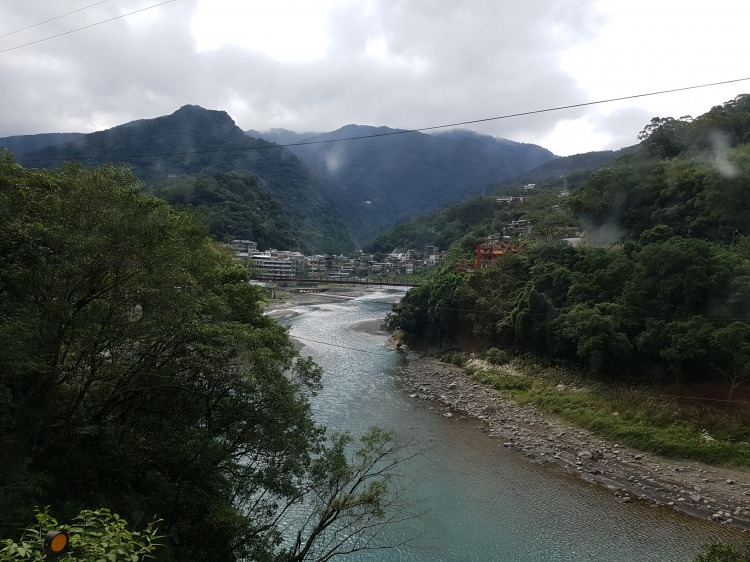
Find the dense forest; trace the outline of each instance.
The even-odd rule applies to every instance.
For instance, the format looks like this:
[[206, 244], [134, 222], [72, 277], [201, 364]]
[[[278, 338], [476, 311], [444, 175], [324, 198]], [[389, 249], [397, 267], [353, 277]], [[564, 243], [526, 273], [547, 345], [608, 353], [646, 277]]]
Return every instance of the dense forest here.
[[292, 227], [282, 204], [276, 196], [264, 186], [263, 180], [249, 172], [213, 172], [205, 171], [197, 174], [176, 176], [154, 190], [155, 194], [176, 206], [186, 208], [198, 214], [207, 225], [212, 238], [220, 242], [225, 242], [235, 239], [248, 239], [256, 242], [260, 250], [271, 248], [297, 248], [303, 251], [310, 251], [309, 245]]
[[[0, 139], [0, 145], [10, 150], [22, 165], [52, 169], [69, 160], [93, 166], [108, 163], [127, 165], [143, 183], [145, 191], [167, 197], [170, 202], [193, 208], [211, 224], [211, 235], [219, 239], [254, 238], [262, 250], [272, 247], [312, 253], [350, 253], [376, 236], [382, 227], [483, 191], [486, 185], [526, 172], [556, 157], [544, 148], [464, 131], [430, 135], [411, 131], [351, 125], [330, 133], [302, 136], [288, 131], [270, 131], [262, 141], [255, 130], [243, 133], [227, 113], [186, 105], [170, 115], [135, 121], [91, 134], [41, 134]], [[241, 188], [232, 174], [254, 176]], [[357, 141], [339, 142], [335, 141], [354, 137]], [[274, 142], [290, 142], [289, 148]], [[201, 175], [195, 182], [189, 177]]]
[[[463, 240], [467, 247], [474, 246], [486, 236], [503, 230], [504, 225], [522, 218], [534, 219], [538, 233], [560, 226], [573, 226], [577, 224], [568, 213], [549, 212], [559, 202], [557, 195], [561, 190], [574, 190], [582, 185], [598, 170], [611, 165], [620, 157], [636, 152], [638, 147], [634, 146], [615, 151], [603, 151], [556, 158], [529, 171], [509, 178], [489, 183], [483, 190], [487, 195], [474, 195], [433, 212], [423, 212], [416, 217], [404, 218], [382, 230], [370, 241], [364, 244], [363, 248], [366, 252], [389, 253], [395, 248], [415, 248], [416, 253], [429, 244], [445, 250], [471, 230], [472, 235]], [[508, 206], [498, 206], [496, 200], [497, 195], [511, 195], [524, 197], [524, 201]], [[532, 192], [527, 192], [522, 188], [530, 183], [535, 186]]]
[[[532, 235], [520, 252], [504, 256], [492, 265], [470, 273], [457, 273], [450, 262], [418, 288], [410, 291], [387, 320], [391, 329], [400, 330], [408, 343], [476, 351], [495, 347], [547, 360], [579, 366], [598, 379], [658, 382], [713, 382], [726, 387], [729, 399], [750, 376], [750, 242], [750, 223], [750, 96], [743, 95], [697, 118], [655, 119], [642, 130], [640, 150], [619, 157], [611, 166], [597, 171], [572, 195], [553, 204], [549, 194], [538, 197], [545, 205], [515, 207], [518, 216], [546, 226]], [[495, 208], [495, 215], [477, 208], [468, 233], [455, 241], [449, 256], [471, 258], [476, 243], [508, 221], [508, 208]], [[576, 247], [556, 240], [573, 223], [583, 231], [583, 243]]]
[[[313, 421], [308, 398], [320, 388], [320, 369], [309, 359], [300, 356], [284, 328], [263, 314], [261, 290], [249, 284], [247, 270], [214, 242], [194, 215], [173, 208], [163, 200], [143, 193], [143, 185], [125, 168], [66, 164], [54, 172], [21, 168], [6, 151], [0, 151], [0, 474], [0, 537], [17, 537], [33, 523], [35, 506], [48, 506], [38, 521], [68, 520], [114, 523], [115, 531], [92, 559], [121, 559], [128, 551], [116, 549], [127, 530], [122, 520], [113, 520], [109, 509], [132, 522], [144, 538], [158, 536], [156, 555], [163, 560], [290, 562], [325, 558], [330, 552], [363, 549], [400, 504], [389, 485], [400, 449], [388, 432], [374, 430], [359, 438], [328, 434]], [[208, 175], [190, 189], [216, 188]], [[12, 548], [19, 556], [18, 545], [3, 542], [0, 559]], [[241, 188], [250, 177], [229, 178]]]

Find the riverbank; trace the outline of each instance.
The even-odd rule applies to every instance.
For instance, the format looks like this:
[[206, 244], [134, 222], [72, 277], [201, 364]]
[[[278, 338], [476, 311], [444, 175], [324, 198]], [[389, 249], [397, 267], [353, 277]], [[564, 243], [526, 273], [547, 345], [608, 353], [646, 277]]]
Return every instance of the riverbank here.
[[[481, 421], [489, 441], [523, 455], [532, 462], [553, 463], [579, 475], [584, 480], [607, 488], [612, 492], [613, 500], [625, 503], [642, 501], [671, 507], [694, 516], [712, 520], [722, 525], [750, 531], [750, 471], [727, 469], [695, 462], [677, 461], [642, 452], [601, 438], [554, 416], [541, 413], [532, 406], [518, 404], [501, 396], [497, 391], [472, 379], [464, 369], [409, 352], [408, 359], [398, 377], [406, 393], [418, 404], [448, 418], [470, 417]], [[375, 287], [349, 287], [341, 286], [324, 293], [303, 294], [292, 293], [282, 301], [273, 303], [265, 311], [275, 319], [297, 314], [296, 307], [322, 305], [347, 300], [383, 289]], [[353, 324], [350, 329], [378, 336], [386, 335], [384, 321], [380, 319]]]
[[604, 486], [612, 491], [614, 500], [622, 502], [645, 501], [672, 507], [695, 516], [705, 518], [750, 532], [750, 470], [727, 469], [694, 462], [677, 461], [642, 452], [604, 439], [553, 416], [543, 414], [531, 406], [521, 405], [503, 398], [498, 392], [470, 378], [463, 369], [410, 353], [408, 363], [401, 372], [400, 378], [411, 398], [449, 418], [471, 417], [482, 421], [486, 435], [500, 446], [519, 452], [536, 463], [554, 463], [579, 474], [584, 480]]

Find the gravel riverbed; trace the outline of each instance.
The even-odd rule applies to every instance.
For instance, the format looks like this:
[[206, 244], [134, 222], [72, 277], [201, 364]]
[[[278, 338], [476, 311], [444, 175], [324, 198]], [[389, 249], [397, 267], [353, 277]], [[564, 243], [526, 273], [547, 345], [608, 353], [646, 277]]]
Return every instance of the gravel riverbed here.
[[[407, 361], [398, 376], [403, 388], [413, 400], [424, 402], [425, 406], [448, 418], [470, 417], [481, 421], [488, 440], [524, 455], [531, 462], [554, 463], [580, 475], [583, 480], [604, 486], [611, 491], [615, 500], [623, 502], [644, 501], [670, 506], [675, 509], [750, 533], [750, 470], [721, 468], [691, 461], [677, 461], [641, 451], [598, 437], [555, 416], [542, 413], [532, 406], [519, 404], [504, 398], [496, 391], [470, 378], [464, 369], [409, 352]], [[377, 289], [342, 289], [318, 294], [292, 294], [288, 300], [269, 307], [266, 313], [278, 319], [293, 313], [293, 307], [346, 300]], [[355, 330], [377, 335], [385, 335], [383, 320], [372, 320], [350, 327]], [[561, 386], [560, 392], [575, 391]]]
[[[437, 413], [449, 418], [467, 416], [483, 421], [483, 431], [500, 446], [516, 451], [534, 462], [555, 463], [577, 473], [585, 480], [605, 486], [611, 490], [616, 500], [624, 502], [645, 501], [668, 505], [695, 516], [711, 519], [717, 523], [750, 531], [750, 470], [721, 468], [694, 462], [676, 461], [640, 451], [603, 439], [551, 415], [544, 414], [530, 406], [503, 399], [498, 392], [470, 378], [464, 369], [409, 353], [409, 360], [398, 377], [413, 400], [423, 401]], [[561, 386], [559, 392], [573, 391]]]

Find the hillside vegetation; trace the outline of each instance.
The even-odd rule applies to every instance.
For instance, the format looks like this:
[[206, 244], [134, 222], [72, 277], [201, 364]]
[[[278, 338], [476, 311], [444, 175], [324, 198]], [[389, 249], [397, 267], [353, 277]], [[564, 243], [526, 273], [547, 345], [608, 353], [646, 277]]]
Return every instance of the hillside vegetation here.
[[[563, 190], [574, 190], [582, 185], [599, 169], [613, 164], [619, 157], [636, 152], [640, 147], [634, 146], [615, 151], [603, 151], [556, 158], [520, 175], [487, 185], [483, 191], [486, 195], [468, 196], [461, 201], [434, 211], [422, 213], [415, 217], [402, 219], [382, 231], [372, 240], [364, 245], [365, 251], [387, 253], [396, 248], [411, 248], [418, 252], [427, 245], [435, 245], [444, 250], [469, 233], [463, 241], [466, 248], [474, 246], [489, 234], [501, 232], [508, 223], [523, 218], [536, 218], [536, 235], [561, 226], [573, 226], [578, 223], [566, 212], [550, 212], [550, 208], [559, 203], [558, 193]], [[496, 199], [498, 195], [525, 196], [524, 201], [510, 205], [498, 205]], [[525, 192], [524, 187], [530, 184], [534, 185], [532, 192]]]
[[[488, 185], [530, 170], [556, 158], [551, 152], [541, 147], [459, 130], [440, 134], [427, 134], [390, 128], [349, 125], [336, 131], [319, 135], [299, 137], [303, 143], [318, 143], [289, 147], [301, 160], [309, 165], [360, 243], [365, 244], [374, 238], [383, 228], [400, 220], [428, 212], [481, 192]], [[293, 140], [288, 131], [277, 131], [265, 135], [271, 140], [281, 142]], [[337, 139], [357, 139], [344, 142], [332, 142]]]
[[[472, 273], [455, 273], [449, 262], [422, 286], [409, 292], [389, 317], [389, 328], [401, 330], [410, 344], [476, 351], [496, 347], [581, 368], [593, 379], [653, 383], [708, 383], [722, 386], [722, 398], [734, 398], [750, 377], [750, 242], [750, 221], [750, 96], [741, 96], [696, 119], [655, 119], [643, 131], [640, 151], [622, 156], [611, 166], [598, 171], [570, 197], [553, 203], [547, 194], [544, 206], [516, 208], [519, 215], [551, 228], [543, 229], [517, 254], [504, 256], [491, 266]], [[469, 233], [457, 240], [448, 256], [470, 258], [476, 242], [507, 221], [507, 206], [488, 218], [486, 212], [475, 212], [479, 222], [469, 226]], [[550, 239], [572, 220], [584, 231], [584, 244], [576, 248]]]
[[262, 180], [252, 173], [239, 171], [229, 172], [204, 171], [196, 174], [176, 176], [154, 190], [155, 194], [176, 206], [186, 207], [200, 215], [207, 225], [213, 239], [224, 242], [234, 239], [253, 239], [261, 250], [272, 248], [298, 248], [308, 251], [312, 248], [294, 229], [281, 201], [267, 188]]
[[[394, 129], [350, 125], [330, 133], [299, 134], [281, 129], [264, 133], [265, 140], [258, 139], [256, 130], [243, 133], [225, 112], [207, 110], [197, 106], [184, 106], [171, 115], [132, 122], [91, 134], [44, 134], [0, 139], [0, 145], [10, 149], [23, 165], [53, 169], [70, 160], [92, 166], [107, 163], [126, 164], [145, 185], [146, 190], [167, 198], [171, 202], [195, 209], [209, 223], [211, 234], [219, 240], [250, 237], [256, 240], [261, 248], [295, 249], [308, 253], [348, 253], [370, 241], [386, 226], [481, 192], [488, 185], [532, 169], [556, 157], [542, 147], [461, 131], [431, 135]], [[245, 177], [240, 188], [236, 174]], [[287, 149], [273, 142], [291, 144]]]
[[[114, 128], [77, 137], [73, 142], [46, 147], [19, 155], [19, 162], [28, 166], [54, 169], [67, 160], [96, 165], [105, 163], [126, 164], [145, 185], [147, 190], [167, 194], [171, 201], [201, 208], [202, 213], [215, 205], [207, 214], [213, 232], [222, 239], [239, 238], [250, 231], [269, 244], [289, 244], [282, 247], [336, 253], [353, 249], [356, 245], [339, 213], [308, 168], [286, 149], [245, 135], [225, 112], [207, 110], [197, 106], [185, 106], [171, 115], [128, 123]], [[273, 215], [261, 221], [251, 210], [260, 200], [269, 200], [263, 207], [274, 208]], [[236, 182], [227, 175], [233, 172], [254, 176], [238, 191]], [[206, 176], [192, 181], [185, 177], [203, 173], [212, 175], [214, 186], [206, 199]], [[226, 225], [219, 227], [216, 216], [226, 216]], [[194, 181], [203, 186], [196, 193]]]

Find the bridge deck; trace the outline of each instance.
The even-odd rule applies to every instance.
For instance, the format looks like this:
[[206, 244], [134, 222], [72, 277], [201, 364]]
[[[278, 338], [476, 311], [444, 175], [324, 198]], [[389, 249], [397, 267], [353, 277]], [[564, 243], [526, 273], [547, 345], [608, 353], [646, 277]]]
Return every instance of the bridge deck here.
[[271, 281], [279, 283], [287, 282], [302, 283], [327, 283], [357, 285], [395, 286], [416, 287], [420, 284], [412, 281], [393, 279], [348, 279], [320, 277], [316, 278], [302, 277], [282, 278], [262, 275], [260, 276], [254, 276], [252, 280], [263, 281]]

